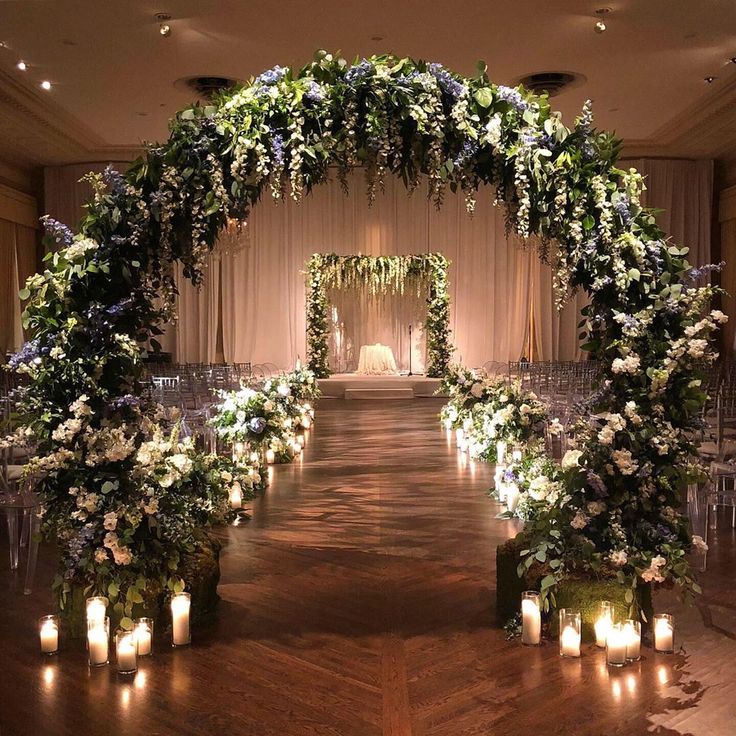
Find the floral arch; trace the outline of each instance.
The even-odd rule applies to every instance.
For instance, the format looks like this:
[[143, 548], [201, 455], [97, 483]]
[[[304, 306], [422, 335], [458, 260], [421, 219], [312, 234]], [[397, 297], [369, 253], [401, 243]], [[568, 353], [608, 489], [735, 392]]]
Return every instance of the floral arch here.
[[[189, 107], [174, 118], [167, 143], [152, 146], [123, 176], [111, 170], [95, 180], [96, 192], [78, 234], [47, 218], [48, 237], [59, 246], [21, 295], [29, 300], [23, 317], [32, 337], [11, 363], [31, 379], [20, 400], [27, 434], [39, 444], [47, 530], [57, 536], [62, 548], [61, 589], [79, 581], [128, 607], [152, 579], [167, 587], [182, 585], [179, 557], [220, 500], [204, 469], [197, 492], [162, 495], [158, 510], [148, 503], [153, 483], [146, 466], [150, 439], [158, 431], [155, 405], [142, 392], [143, 345], [171, 315], [174, 291], [171, 263], [178, 260], [193, 283], [201, 281], [204, 258], [229, 220], [243, 220], [262, 196], [300, 198], [335, 173], [341, 181], [353, 167], [365, 167], [369, 198], [388, 174], [401, 177], [410, 193], [426, 177], [430, 196], [440, 207], [446, 188], [463, 191], [471, 213], [477, 196], [490, 196], [505, 207], [509, 229], [537, 241], [542, 257], [553, 260], [560, 301], [572, 288], [583, 287], [592, 297], [582, 327], [584, 346], [603, 366], [604, 379], [590, 406], [602, 425], [612, 416], [616, 431], [603, 433], [593, 425], [582, 433], [577, 462], [566, 470], [562, 500], [529, 530], [528, 555], [550, 566], [552, 583], [582, 568], [595, 571], [614, 565], [621, 583], [634, 588], [639, 580], [674, 581], [688, 592], [697, 588], [685, 558], [690, 543], [686, 520], [678, 511], [682, 486], [694, 470], [688, 433], [706, 399], [697, 372], [709, 358], [709, 339], [723, 315], [707, 310], [714, 288], [695, 288], [685, 249], [670, 243], [640, 202], [641, 175], [615, 167], [619, 144], [611, 135], [594, 130], [588, 104], [570, 129], [550, 107], [547, 98], [489, 82], [484, 65], [469, 79], [434, 63], [378, 55], [352, 64], [322, 51], [300, 70], [275, 67], [210, 105]], [[115, 516], [118, 556], [105, 555], [105, 520]], [[77, 516], [82, 489], [88, 510]]]

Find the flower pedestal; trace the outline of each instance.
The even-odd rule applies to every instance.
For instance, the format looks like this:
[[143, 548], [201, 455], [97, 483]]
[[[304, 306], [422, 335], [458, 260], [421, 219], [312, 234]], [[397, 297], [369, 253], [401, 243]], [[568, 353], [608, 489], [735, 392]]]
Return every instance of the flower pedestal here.
[[[614, 578], [580, 577], [565, 579], [554, 589], [557, 609], [567, 608], [582, 612], [582, 638], [584, 642], [595, 642], [594, 623], [598, 615], [599, 605], [602, 600], [611, 601], [614, 605], [616, 620], [628, 619], [629, 604], [625, 600], [626, 589]], [[521, 560], [519, 552], [525, 547], [521, 534], [496, 548], [496, 605], [497, 623], [502, 626], [520, 611], [522, 592], [528, 590], [539, 590], [541, 581], [549, 571], [546, 565], [534, 563], [520, 579], [517, 569]], [[651, 586], [640, 584], [637, 590], [637, 605], [648, 621], [652, 620], [653, 614]], [[556, 635], [557, 617], [552, 615], [549, 619], [551, 633]], [[648, 624], [642, 620], [642, 632], [646, 631]]]
[[[222, 543], [202, 532], [195, 543], [195, 549], [182, 557], [178, 572], [186, 582], [186, 589], [191, 595], [191, 614], [193, 623], [204, 621], [210, 618], [219, 600], [217, 589], [220, 577], [219, 557]], [[59, 613], [63, 632], [66, 637], [74, 639], [84, 638], [87, 634], [86, 611], [86, 599], [91, 593], [85, 592], [86, 584], [73, 584], [66, 598], [66, 605]], [[154, 588], [149, 584], [149, 589], [145, 591], [144, 602], [133, 605], [132, 618], [148, 617], [157, 622], [157, 631], [163, 631], [170, 621], [170, 608], [166, 603], [166, 594], [158, 587]], [[119, 625], [122, 615], [111, 604], [108, 608], [111, 627], [115, 628]]]

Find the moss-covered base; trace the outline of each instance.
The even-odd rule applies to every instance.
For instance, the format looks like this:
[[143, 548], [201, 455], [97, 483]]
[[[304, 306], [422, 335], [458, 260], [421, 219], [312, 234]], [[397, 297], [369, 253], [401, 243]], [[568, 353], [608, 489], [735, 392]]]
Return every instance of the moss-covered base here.
[[[580, 578], [567, 579], [558, 585], [555, 592], [556, 608], [570, 608], [581, 612], [583, 631], [583, 641], [595, 641], [594, 625], [600, 601], [607, 600], [614, 604], [617, 619], [628, 618], [629, 606], [625, 600], [626, 589], [613, 579]], [[525, 590], [539, 590], [541, 580], [548, 571], [542, 565], [534, 565], [520, 578], [517, 571], [520, 560], [519, 552], [523, 547], [523, 541], [517, 537], [498, 547], [496, 555], [497, 567], [496, 607], [498, 624], [503, 625], [520, 611], [521, 593]], [[639, 586], [637, 604], [645, 619], [641, 624], [644, 631], [647, 627], [647, 622], [652, 620], [652, 609], [651, 590], [649, 586]], [[551, 614], [548, 618], [550, 634], [557, 634], [557, 617]]]
[[[217, 589], [220, 577], [219, 559], [221, 543], [202, 532], [197, 541], [195, 550], [182, 558], [179, 574], [186, 582], [186, 589], [191, 595], [191, 615], [193, 623], [199, 623], [210, 618], [219, 600]], [[69, 638], [84, 638], [86, 634], [86, 596], [84, 586], [80, 584], [72, 587], [64, 608], [60, 613], [63, 631]], [[170, 625], [170, 614], [166, 601], [166, 593], [159, 588], [155, 589], [149, 588], [146, 592], [144, 602], [133, 606], [133, 618], [146, 616], [154, 619], [157, 631], [162, 631]], [[109, 606], [108, 612], [112, 631], [118, 626], [121, 617]]]

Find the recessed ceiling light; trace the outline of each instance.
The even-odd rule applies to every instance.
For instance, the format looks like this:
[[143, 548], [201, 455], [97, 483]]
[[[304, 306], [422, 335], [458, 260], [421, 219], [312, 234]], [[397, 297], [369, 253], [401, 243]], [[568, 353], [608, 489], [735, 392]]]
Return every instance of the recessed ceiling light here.
[[736, 56], [730, 58], [730, 63], [736, 64]]
[[704, 79], [705, 82], [709, 84], [713, 83], [715, 81], [716, 77], [714, 76], [706, 76]]
[[26, 71], [28, 67], [27, 68], [27, 64], [23, 61], [19, 60], [16, 65], [17, 69], [21, 70], [22, 71]]
[[159, 29], [160, 35], [164, 37], [169, 37], [171, 34], [171, 27], [170, 25], [166, 23], [161, 23]]
[[45, 90], [47, 91], [51, 89], [52, 85], [50, 81], [46, 80], [45, 80], [40, 83], [40, 87]]
[[595, 32], [599, 34], [600, 34], [604, 33], [607, 29], [607, 27], [605, 23], [601, 20], [600, 20], [595, 23], [594, 28]]
[[609, 109], [609, 113], [610, 111], [611, 113], [619, 111], [619, 109], [618, 107], [614, 107]]

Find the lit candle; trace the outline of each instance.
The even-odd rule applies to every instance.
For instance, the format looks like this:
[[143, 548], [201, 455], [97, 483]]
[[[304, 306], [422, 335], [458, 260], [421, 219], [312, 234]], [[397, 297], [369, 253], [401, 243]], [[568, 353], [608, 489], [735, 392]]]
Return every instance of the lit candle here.
[[250, 455], [250, 461], [253, 463], [258, 463], [259, 459], [259, 456], [257, 452], [253, 451]]
[[39, 620], [39, 633], [41, 652], [45, 655], [54, 655], [58, 652], [59, 636], [59, 626], [58, 617], [54, 615], [43, 616]]
[[541, 626], [540, 595], [535, 591], [524, 591], [522, 595], [521, 609], [522, 613], [522, 644], [532, 646], [539, 645], [541, 640]]
[[107, 599], [101, 596], [86, 598], [86, 614], [88, 623], [99, 623], [104, 621], [106, 615]]
[[120, 674], [131, 674], [137, 670], [136, 640], [133, 632], [127, 631], [122, 631], [117, 633], [116, 638], [116, 653], [117, 669]]
[[581, 632], [581, 613], [567, 609], [560, 609], [559, 614], [560, 638], [560, 655], [564, 657], [580, 657]]
[[235, 481], [231, 487], [229, 497], [231, 508], [234, 510], [242, 508], [242, 488], [239, 482]]
[[456, 442], [459, 448], [464, 438], [464, 431], [462, 428], [458, 428], [455, 433], [456, 437]]
[[305, 444], [305, 434], [301, 433], [297, 435], [297, 441], [302, 447], [303, 448]]
[[626, 656], [628, 660], [635, 661], [640, 660], [641, 638], [641, 626], [639, 621], [635, 620], [626, 620], [623, 628], [626, 641]]
[[305, 414], [302, 419], [302, 425], [305, 430], [309, 430], [311, 427], [311, 418], [309, 414]]
[[606, 643], [606, 658], [608, 666], [620, 667], [625, 665], [627, 657], [627, 636], [621, 624], [616, 623], [610, 626], [607, 636]]
[[674, 617], [669, 614], [657, 614], [654, 618], [654, 647], [656, 651], [663, 653], [670, 653], [674, 652]]
[[518, 449], [518, 448], [513, 450], [512, 455], [512, 460], [513, 462], [517, 462], [521, 461], [522, 457], [522, 453], [521, 449]]
[[505, 459], [507, 444], [504, 440], [499, 440], [496, 444], [496, 456], [497, 454], [496, 463], [501, 464], [505, 462]]
[[519, 486], [514, 482], [505, 484], [505, 494], [507, 509], [510, 513], [514, 513], [518, 505], [520, 495]]
[[190, 626], [190, 613], [191, 597], [189, 593], [184, 592], [173, 595], [171, 602], [172, 626], [172, 642], [174, 647], [187, 645], [191, 643]]
[[601, 648], [605, 648], [607, 635], [613, 622], [613, 618], [614, 608], [612, 603], [608, 601], [601, 601], [599, 608], [599, 614], [594, 624], [597, 646]]
[[236, 457], [237, 458], [241, 458], [244, 453], [244, 443], [242, 442], [236, 442], [234, 446], [234, 453]]
[[152, 654], [153, 620], [149, 618], [140, 618], [135, 620], [134, 632], [138, 656], [148, 656]]
[[269, 464], [273, 464], [275, 461], [275, 454], [274, 450], [270, 448], [266, 450], [266, 462]]
[[87, 636], [88, 650], [88, 659], [90, 667], [97, 667], [107, 664], [109, 656], [108, 652], [109, 640], [109, 618], [105, 617], [103, 621], [94, 621], [88, 623], [88, 632]]
[[448, 417], [444, 419], [444, 426], [446, 430], [451, 430], [452, 426], [452, 420]]

